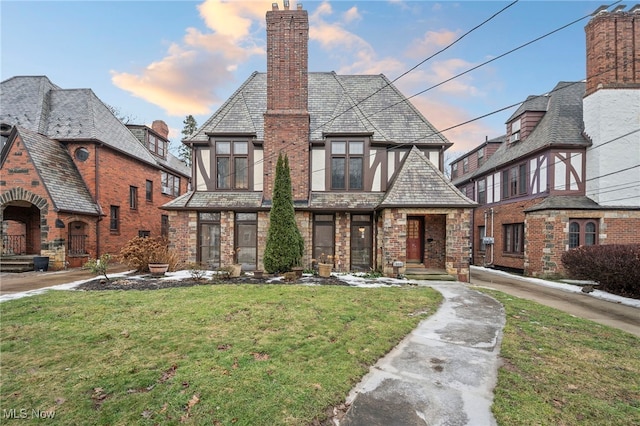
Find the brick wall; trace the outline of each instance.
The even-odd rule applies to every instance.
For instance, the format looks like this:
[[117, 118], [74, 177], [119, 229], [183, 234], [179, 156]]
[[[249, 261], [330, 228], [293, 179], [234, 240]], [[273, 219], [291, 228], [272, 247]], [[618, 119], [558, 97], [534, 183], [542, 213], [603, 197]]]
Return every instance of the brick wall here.
[[598, 244], [625, 244], [638, 243], [637, 230], [640, 226], [640, 210], [547, 210], [549, 211], [533, 212], [527, 214], [526, 229], [528, 233], [527, 260], [525, 264], [525, 274], [533, 276], [540, 276], [562, 274], [563, 270], [561, 259], [562, 254], [568, 249], [568, 229], [570, 219], [597, 219], [599, 228], [598, 233]]
[[407, 216], [423, 216], [425, 220], [425, 246], [429, 245], [427, 238], [433, 238], [433, 248], [425, 247], [426, 254], [433, 257], [424, 259], [427, 261], [432, 260], [438, 264], [425, 266], [434, 268], [440, 266], [446, 269], [447, 273], [456, 277], [459, 281], [468, 282], [469, 276], [470, 242], [469, 238], [472, 209], [444, 208], [422, 209], [409, 209], [396, 208], [382, 210], [378, 220], [376, 248], [377, 252], [377, 263], [376, 268], [382, 269], [386, 275], [393, 275], [393, 268], [392, 264], [395, 260], [406, 262]]
[[[493, 265], [505, 268], [524, 270], [525, 266], [525, 254], [520, 255], [504, 253], [504, 245], [503, 224], [525, 223], [525, 215], [524, 210], [532, 206], [541, 202], [544, 198], [538, 198], [529, 200], [518, 200], [511, 203], [496, 205], [492, 207], [482, 206], [475, 209], [473, 222], [474, 226], [474, 264], [479, 265], [489, 264], [493, 261]], [[484, 252], [479, 251], [478, 227], [485, 225], [485, 211], [487, 212], [486, 223], [486, 236], [490, 237], [493, 236], [495, 241], [493, 245], [487, 246], [487, 250]], [[527, 251], [529, 243], [536, 250], [541, 250], [544, 245], [541, 235], [531, 235], [528, 231], [527, 225], [525, 224], [524, 250]], [[491, 210], [493, 213], [493, 235], [492, 232], [492, 219]]]
[[585, 28], [586, 35], [587, 79], [586, 96], [601, 88], [640, 87], [640, 68], [637, 64], [640, 59], [640, 18], [637, 13], [619, 12], [613, 13], [603, 12], [592, 18]]

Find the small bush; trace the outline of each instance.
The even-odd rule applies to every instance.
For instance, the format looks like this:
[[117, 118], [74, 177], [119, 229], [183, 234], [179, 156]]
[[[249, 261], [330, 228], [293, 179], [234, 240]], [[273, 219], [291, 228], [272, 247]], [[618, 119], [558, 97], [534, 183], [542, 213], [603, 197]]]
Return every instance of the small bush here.
[[561, 261], [570, 278], [593, 280], [599, 284], [598, 289], [623, 296], [628, 297], [640, 298], [640, 244], [621, 245], [617, 244], [606, 245], [583, 246], [563, 253]]
[[108, 266], [111, 258], [110, 254], [105, 253], [98, 259], [90, 259], [85, 263], [84, 267], [89, 269], [93, 273], [97, 275], [103, 275], [108, 282], [110, 280], [107, 274]]
[[196, 281], [200, 281], [204, 280], [206, 273], [206, 271], [203, 266], [199, 263], [191, 263], [187, 265], [187, 268], [192, 279]]
[[176, 253], [169, 248], [168, 239], [161, 237], [135, 237], [127, 242], [120, 252], [120, 258], [123, 263], [139, 272], [145, 272], [149, 270], [148, 267], [149, 263], [165, 263], [169, 264], [169, 271], [175, 271], [178, 264], [178, 257]]

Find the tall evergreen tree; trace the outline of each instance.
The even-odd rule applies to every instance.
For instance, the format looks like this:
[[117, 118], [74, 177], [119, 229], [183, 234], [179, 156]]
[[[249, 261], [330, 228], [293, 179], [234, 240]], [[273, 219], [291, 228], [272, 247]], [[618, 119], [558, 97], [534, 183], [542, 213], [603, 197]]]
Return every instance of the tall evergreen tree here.
[[264, 265], [266, 272], [275, 273], [289, 271], [294, 266], [298, 265], [301, 260], [304, 250], [304, 241], [295, 221], [295, 212], [294, 208], [289, 164], [287, 155], [280, 154], [277, 162], [270, 217], [270, 222], [264, 256]]
[[[193, 134], [197, 129], [197, 123], [195, 119], [192, 115], [188, 115], [183, 122], [184, 126], [183, 130], [181, 132], [183, 136], [183, 139], [187, 138]], [[191, 148], [183, 143], [181, 143], [178, 150], [179, 157], [188, 165], [191, 166]]]

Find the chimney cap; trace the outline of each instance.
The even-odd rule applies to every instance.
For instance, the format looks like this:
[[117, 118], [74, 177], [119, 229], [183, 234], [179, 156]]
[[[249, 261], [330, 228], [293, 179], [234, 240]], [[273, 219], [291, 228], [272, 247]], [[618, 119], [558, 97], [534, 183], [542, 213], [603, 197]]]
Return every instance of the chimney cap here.
[[591, 16], [595, 16], [601, 13], [606, 13], [607, 9], [610, 6], [606, 5], [603, 5], [599, 7], [591, 14]]
[[629, 13], [640, 13], [640, 4], [636, 4], [629, 9]]
[[283, 2], [285, 10], [289, 10], [289, 6], [290, 6], [289, 0], [284, 0]]
[[618, 13], [623, 11], [626, 7], [626, 5], [617, 5], [612, 11], [612, 13]]
[[279, 8], [278, 9], [278, 4], [277, 2], [273, 2], [272, 5], [272, 10], [278, 10]]

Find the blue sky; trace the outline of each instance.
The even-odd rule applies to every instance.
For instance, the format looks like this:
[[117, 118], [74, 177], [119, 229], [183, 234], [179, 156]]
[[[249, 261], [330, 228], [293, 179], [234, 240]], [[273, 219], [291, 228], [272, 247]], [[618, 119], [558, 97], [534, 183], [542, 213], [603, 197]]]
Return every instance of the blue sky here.
[[[1, 30], [1, 81], [17, 75], [45, 75], [61, 88], [90, 88], [106, 103], [133, 117], [136, 124], [149, 124], [157, 118], [169, 124], [173, 150], [179, 145], [185, 116], [192, 113], [200, 125], [254, 72], [266, 70], [265, 43], [265, 16], [273, 1], [24, 1], [0, 0]], [[310, 18], [309, 71], [335, 71], [340, 74], [383, 74], [393, 80], [511, 3], [495, 1], [342, 1], [301, 1]], [[524, 100], [527, 96], [548, 92], [560, 81], [576, 81], [585, 79], [585, 19], [552, 35], [413, 98], [412, 102], [437, 129], [445, 129]], [[521, 0], [444, 52], [431, 59], [394, 83], [407, 96], [411, 96], [495, 57], [591, 13], [605, 1], [525, 1]], [[483, 141], [505, 133], [505, 120], [514, 112], [513, 108], [443, 133], [453, 144], [449, 157], [465, 152]]]

